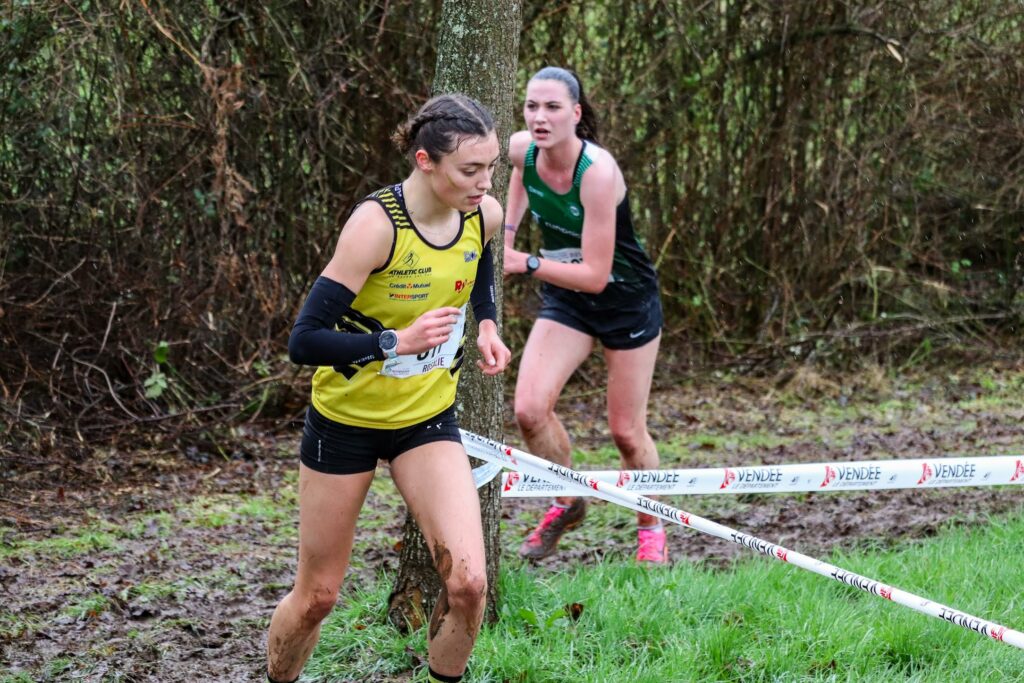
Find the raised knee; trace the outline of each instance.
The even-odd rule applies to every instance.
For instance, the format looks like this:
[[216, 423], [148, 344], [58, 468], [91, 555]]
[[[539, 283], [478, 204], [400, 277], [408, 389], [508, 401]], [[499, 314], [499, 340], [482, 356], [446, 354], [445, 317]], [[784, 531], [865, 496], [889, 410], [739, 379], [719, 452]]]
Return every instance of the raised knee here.
[[486, 598], [488, 584], [486, 574], [482, 572], [467, 572], [452, 575], [445, 584], [449, 603], [454, 609], [467, 613], [476, 613], [482, 611]]

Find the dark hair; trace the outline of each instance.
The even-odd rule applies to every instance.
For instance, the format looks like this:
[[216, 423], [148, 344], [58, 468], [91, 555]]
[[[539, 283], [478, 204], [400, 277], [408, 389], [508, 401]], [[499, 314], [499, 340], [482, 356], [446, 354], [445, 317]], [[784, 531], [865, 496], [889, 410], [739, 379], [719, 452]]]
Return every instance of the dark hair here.
[[581, 107], [581, 118], [576, 127], [576, 133], [581, 138], [598, 144], [598, 124], [595, 111], [585, 96], [582, 84], [577, 74], [571, 70], [555, 66], [546, 66], [535, 73], [530, 80], [556, 80], [566, 85], [573, 103], [579, 103]]
[[403, 154], [423, 148], [434, 162], [455, 150], [463, 139], [470, 137], [485, 137], [495, 130], [492, 114], [478, 101], [463, 94], [441, 94], [432, 98], [423, 105], [420, 110], [397, 128], [391, 139]]

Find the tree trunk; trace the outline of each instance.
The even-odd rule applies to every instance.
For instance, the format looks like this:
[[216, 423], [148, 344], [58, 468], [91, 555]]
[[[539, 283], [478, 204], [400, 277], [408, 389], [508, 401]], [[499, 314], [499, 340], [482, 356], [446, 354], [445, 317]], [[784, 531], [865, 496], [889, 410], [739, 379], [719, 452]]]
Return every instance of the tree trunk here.
[[[514, 129], [514, 103], [522, 7], [520, 0], [444, 0], [438, 32], [438, 45], [433, 94], [461, 92], [479, 100], [493, 112], [504, 159], [509, 135]], [[398, 575], [389, 601], [388, 618], [399, 630], [416, 629], [425, 623], [441, 587], [429, 550], [411, 515], [407, 515]], [[467, 358], [461, 377], [456, 404], [462, 426], [468, 430], [501, 440], [503, 423], [503, 381], [501, 377], [486, 377], [476, 370], [476, 322], [470, 318], [467, 327]], [[497, 479], [481, 489], [481, 508], [487, 564], [488, 589], [486, 618], [493, 623], [497, 617], [497, 585], [500, 551], [500, 493]], [[503, 236], [500, 230], [491, 241], [495, 261], [497, 305], [501, 329]], [[499, 163], [490, 193], [504, 203], [508, 179], [508, 164]]]

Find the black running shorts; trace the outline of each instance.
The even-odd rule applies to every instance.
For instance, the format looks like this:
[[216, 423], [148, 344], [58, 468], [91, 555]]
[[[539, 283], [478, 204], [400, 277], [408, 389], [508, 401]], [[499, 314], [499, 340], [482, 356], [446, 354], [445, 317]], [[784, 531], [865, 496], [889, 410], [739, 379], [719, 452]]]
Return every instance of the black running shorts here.
[[328, 474], [351, 474], [375, 470], [379, 459], [391, 461], [403, 453], [424, 444], [440, 441], [450, 441], [462, 443], [454, 406], [423, 422], [408, 427], [390, 430], [350, 426], [328, 419], [310, 405], [307, 411], [300, 451], [301, 462], [311, 469]]
[[659, 335], [663, 326], [663, 314], [657, 285], [653, 288], [626, 284], [609, 284], [601, 294], [593, 295], [563, 289], [546, 283], [542, 289], [542, 307], [538, 317], [555, 321], [600, 340], [605, 348], [615, 350], [628, 350], [644, 346]]

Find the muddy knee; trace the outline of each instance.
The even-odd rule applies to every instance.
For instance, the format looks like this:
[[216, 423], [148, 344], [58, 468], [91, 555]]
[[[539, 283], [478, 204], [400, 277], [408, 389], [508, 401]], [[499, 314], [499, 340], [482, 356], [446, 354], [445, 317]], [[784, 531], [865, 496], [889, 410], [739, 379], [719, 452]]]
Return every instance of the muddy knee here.
[[613, 424], [611, 427], [611, 432], [612, 438], [616, 446], [622, 455], [627, 460], [640, 457], [642, 458], [648, 446], [649, 438], [645, 428], [638, 429], [632, 426], [625, 426], [621, 427]]
[[515, 415], [517, 423], [524, 435], [530, 435], [541, 429], [550, 420], [554, 418], [553, 407], [545, 402], [539, 402], [534, 399], [521, 399], [517, 398], [515, 402]]
[[326, 587], [320, 587], [302, 598], [302, 608], [301, 617], [304, 624], [307, 628], [313, 628], [321, 622], [330, 614], [336, 603], [338, 592]]
[[477, 614], [482, 612], [486, 601], [487, 585], [486, 574], [482, 573], [468, 573], [452, 576], [445, 583], [448, 602], [452, 609], [467, 614]]

